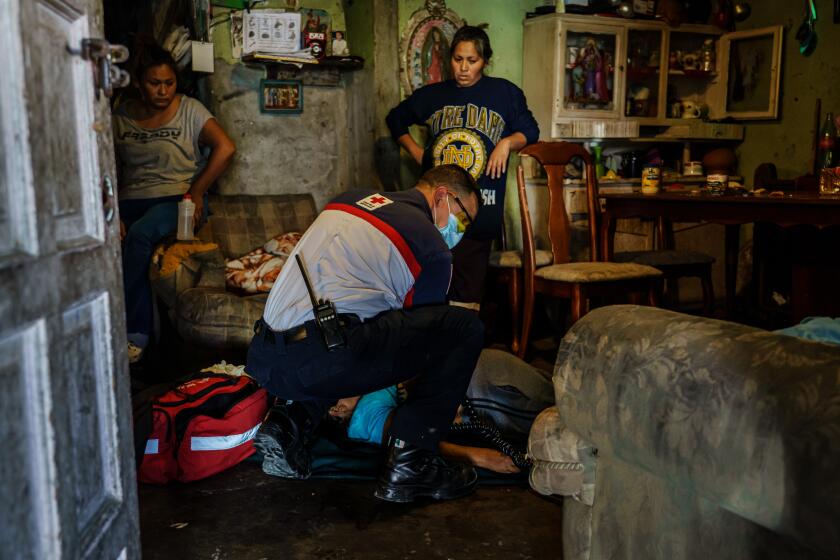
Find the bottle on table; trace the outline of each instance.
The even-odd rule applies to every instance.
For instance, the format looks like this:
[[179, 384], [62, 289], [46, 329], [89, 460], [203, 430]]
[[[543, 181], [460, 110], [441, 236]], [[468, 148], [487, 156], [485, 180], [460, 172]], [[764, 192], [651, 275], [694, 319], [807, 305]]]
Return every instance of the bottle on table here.
[[819, 148], [817, 165], [820, 174], [819, 187], [820, 193], [835, 193], [840, 191], [840, 171], [835, 167], [840, 161], [838, 157], [837, 142], [837, 127], [835, 126], [834, 117], [832, 112], [828, 112], [820, 133], [819, 142]]
[[836, 156], [836, 143], [837, 129], [834, 122], [833, 112], [828, 112], [820, 133], [819, 144], [819, 156], [818, 165], [820, 169], [828, 167], [832, 167]]
[[190, 194], [185, 194], [183, 198], [178, 204], [178, 218], [176, 238], [179, 241], [189, 241], [193, 240], [193, 222], [195, 210], [195, 206]]
[[592, 144], [591, 148], [594, 156], [594, 165], [596, 177], [597, 179], [601, 179], [606, 173], [605, 167], [603, 163], [602, 152], [602, 146], [598, 144]]

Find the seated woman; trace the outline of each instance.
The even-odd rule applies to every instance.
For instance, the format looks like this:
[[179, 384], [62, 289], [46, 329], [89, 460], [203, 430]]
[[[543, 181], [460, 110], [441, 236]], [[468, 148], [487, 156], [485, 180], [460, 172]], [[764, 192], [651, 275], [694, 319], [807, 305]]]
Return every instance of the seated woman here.
[[[177, 67], [170, 53], [155, 44], [141, 52], [136, 65], [135, 78], [141, 99], [128, 101], [117, 108], [113, 116], [114, 137], [120, 182], [119, 205], [123, 243], [123, 265], [129, 361], [133, 363], [139, 360], [149, 340], [152, 329], [152, 296], [148, 278], [148, 269], [154, 247], [165, 237], [175, 232], [177, 225], [177, 203], [188, 193], [195, 205], [194, 227], [206, 213], [206, 190], [227, 168], [235, 152], [234, 144], [213, 116], [199, 101], [177, 93]], [[209, 156], [202, 155], [202, 148], [209, 148]]]

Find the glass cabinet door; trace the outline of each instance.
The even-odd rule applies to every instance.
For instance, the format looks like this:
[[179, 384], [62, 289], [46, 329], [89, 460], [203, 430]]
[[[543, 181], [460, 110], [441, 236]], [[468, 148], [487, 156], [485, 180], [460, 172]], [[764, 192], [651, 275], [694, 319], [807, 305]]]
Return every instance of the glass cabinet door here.
[[563, 74], [560, 109], [559, 114], [571, 116], [619, 116], [618, 92], [622, 85], [617, 69], [620, 53], [622, 29], [605, 26], [591, 26], [591, 31], [568, 26], [563, 34], [564, 39], [561, 49]]
[[649, 29], [629, 29], [627, 45], [627, 81], [624, 100], [624, 116], [636, 118], [662, 118], [660, 100], [660, 92], [662, 88], [663, 78], [662, 70], [664, 65], [663, 59], [664, 34], [663, 30]]
[[718, 35], [694, 32], [671, 31], [669, 39], [667, 100], [666, 117], [670, 119], [704, 119], [709, 116], [709, 107], [713, 100], [711, 95], [718, 72], [718, 62], [716, 58]]

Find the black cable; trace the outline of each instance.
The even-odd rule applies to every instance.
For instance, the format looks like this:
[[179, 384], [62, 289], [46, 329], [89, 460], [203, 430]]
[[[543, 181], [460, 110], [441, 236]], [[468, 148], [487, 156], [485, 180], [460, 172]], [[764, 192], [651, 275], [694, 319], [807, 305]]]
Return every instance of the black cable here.
[[450, 429], [452, 433], [469, 435], [474, 436], [511, 458], [516, 466], [522, 470], [529, 469], [533, 463], [529, 457], [515, 448], [512, 444], [503, 438], [498, 428], [491, 419], [477, 412], [469, 398], [465, 396], [462, 406], [463, 412], [462, 417], [467, 416], [462, 423], [453, 423]]

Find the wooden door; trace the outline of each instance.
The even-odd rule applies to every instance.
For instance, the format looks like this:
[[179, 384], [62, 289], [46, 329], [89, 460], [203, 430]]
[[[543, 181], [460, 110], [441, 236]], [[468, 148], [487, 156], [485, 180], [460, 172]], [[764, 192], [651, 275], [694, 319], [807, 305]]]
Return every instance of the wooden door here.
[[68, 52], [68, 46], [78, 48], [83, 37], [103, 37], [101, 0], [1, 0], [0, 5], [0, 195], [0, 412], [0, 558], [43, 559], [86, 558], [121, 559], [139, 557], [139, 534], [124, 321], [118, 220], [104, 218], [112, 197], [103, 200], [103, 187], [115, 176], [108, 99], [95, 93], [92, 64]]

